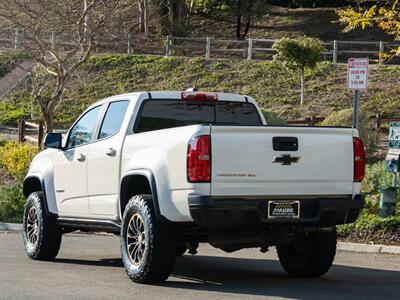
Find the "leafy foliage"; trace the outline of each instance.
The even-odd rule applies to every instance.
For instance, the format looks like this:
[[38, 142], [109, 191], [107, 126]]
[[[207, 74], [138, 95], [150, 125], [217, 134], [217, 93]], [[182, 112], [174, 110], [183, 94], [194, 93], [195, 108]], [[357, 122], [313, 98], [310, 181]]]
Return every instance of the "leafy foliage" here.
[[22, 144], [13, 142], [9, 142], [4, 145], [0, 147], [0, 167], [4, 168], [9, 174], [19, 182], [21, 182], [25, 176], [28, 170], [30, 164], [33, 158], [39, 151], [36, 147], [31, 146], [27, 144]]
[[[376, 163], [370, 164], [366, 166], [366, 175], [364, 180], [362, 183], [362, 189], [364, 193], [374, 197], [375, 201], [379, 195], [379, 191], [381, 188], [391, 186], [392, 175], [393, 174], [385, 171], [385, 161], [381, 161]], [[399, 195], [399, 201], [400, 199], [400, 193]]]
[[[360, 10], [357, 10], [352, 7], [336, 10], [340, 23], [346, 25], [345, 32], [347, 32], [359, 28], [365, 29], [369, 27], [377, 26], [388, 34], [394, 36], [395, 40], [400, 40], [400, 13], [399, 0], [389, 0], [387, 1], [370, 1], [366, 3], [370, 4], [372, 2], [376, 2], [376, 4], [366, 8], [362, 6]], [[392, 51], [393, 54], [398, 55], [400, 54], [400, 46]]]
[[321, 56], [325, 49], [322, 43], [319, 39], [308, 37], [302, 37], [297, 39], [283, 38], [275, 42], [273, 46], [277, 53], [274, 57], [274, 59], [283, 63], [285, 67], [291, 70], [302, 70], [306, 68], [315, 68], [317, 64], [321, 59]]
[[25, 197], [22, 191], [22, 187], [19, 183], [14, 185], [0, 187], [0, 222], [22, 222], [23, 213], [25, 201]]
[[[361, 241], [366, 242], [370, 242], [369, 240], [365, 240], [366, 238], [373, 240], [378, 238], [381, 236], [385, 236], [395, 235], [398, 243], [400, 241], [399, 237], [400, 227], [400, 216], [394, 216], [386, 218], [381, 218], [375, 214], [370, 214], [363, 212], [355, 223], [338, 226], [338, 231], [339, 237], [345, 237], [350, 235], [355, 236], [363, 236], [364, 240]], [[388, 238], [385, 240], [377, 241], [380, 242], [388, 242]]]
[[268, 110], [264, 110], [262, 111], [265, 119], [268, 125], [286, 125], [287, 123], [285, 119], [283, 118], [277, 113], [273, 111]]
[[29, 101], [28, 99], [23, 99], [25, 100], [20, 99], [16, 100], [17, 99], [12, 99], [8, 101], [4, 101], [0, 102], [0, 124], [12, 125], [16, 125], [20, 119], [28, 117], [30, 112]]
[[338, 226], [338, 231], [339, 237], [362, 242], [389, 243], [400, 243], [400, 193], [398, 195], [396, 215], [388, 218], [381, 218], [378, 216], [379, 208], [380, 188], [391, 186], [392, 173], [385, 172], [385, 165], [384, 161], [374, 163], [366, 166], [366, 175], [364, 180], [362, 183], [362, 190], [366, 197], [366, 205], [355, 223]]
[[307, 37], [302, 37], [297, 39], [283, 38], [275, 42], [272, 48], [276, 50], [278, 54], [274, 55], [274, 60], [281, 62], [287, 69], [295, 71], [300, 71], [301, 83], [301, 106], [303, 106], [305, 91], [305, 76], [304, 71], [306, 68], [311, 69], [315, 68], [317, 64], [321, 59], [324, 48], [322, 42], [318, 39]]

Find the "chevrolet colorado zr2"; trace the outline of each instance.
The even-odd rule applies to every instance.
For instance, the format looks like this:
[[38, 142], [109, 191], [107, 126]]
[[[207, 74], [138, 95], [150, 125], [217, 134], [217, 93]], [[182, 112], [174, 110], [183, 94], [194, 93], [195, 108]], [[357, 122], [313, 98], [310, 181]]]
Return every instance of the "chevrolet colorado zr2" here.
[[361, 182], [364, 176], [364, 147], [355, 128], [268, 126], [256, 101], [248, 96], [224, 93], [170, 91], [172, 92], [143, 92], [118, 95], [99, 101], [88, 108], [71, 127], [63, 139], [60, 133], [49, 133], [45, 140], [46, 149], [34, 157], [22, 188], [27, 199], [25, 207], [23, 239], [26, 253], [30, 258], [38, 260], [51, 260], [57, 257], [63, 234], [77, 230], [112, 232], [120, 235], [120, 245], [123, 264], [129, 277], [137, 283], [155, 283], [165, 281], [172, 271], [176, 257], [188, 252], [194, 254], [200, 242], [206, 243], [227, 252], [254, 247], [265, 251], [271, 246], [276, 246], [281, 265], [290, 276], [317, 277], [327, 272], [331, 266], [336, 252], [336, 225], [354, 222], [364, 204], [364, 198], [361, 193]]

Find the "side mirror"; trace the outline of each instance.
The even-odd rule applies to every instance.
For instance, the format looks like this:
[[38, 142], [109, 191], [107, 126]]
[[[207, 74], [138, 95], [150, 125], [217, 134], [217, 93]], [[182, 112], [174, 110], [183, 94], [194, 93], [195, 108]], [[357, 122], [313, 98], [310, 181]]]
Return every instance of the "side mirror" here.
[[62, 134], [60, 133], [48, 133], [45, 138], [44, 145], [45, 147], [50, 148], [61, 149], [62, 147]]

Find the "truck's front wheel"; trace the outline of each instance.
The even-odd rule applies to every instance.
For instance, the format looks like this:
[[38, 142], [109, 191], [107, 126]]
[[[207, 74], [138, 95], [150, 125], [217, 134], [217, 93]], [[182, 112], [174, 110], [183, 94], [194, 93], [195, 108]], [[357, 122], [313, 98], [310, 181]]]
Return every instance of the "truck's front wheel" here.
[[44, 203], [43, 194], [40, 192], [35, 192], [30, 194], [25, 204], [23, 220], [23, 230], [22, 235], [26, 253], [29, 258], [36, 260], [53, 260], [57, 255], [59, 251], [62, 237], [61, 229], [57, 225], [54, 219], [47, 216], [44, 209]]
[[131, 280], [138, 283], [157, 283], [165, 281], [169, 276], [172, 271], [175, 260], [176, 249], [174, 229], [168, 224], [164, 224], [157, 221], [153, 208], [151, 195], [139, 195], [133, 197], [128, 203], [125, 209], [121, 229], [121, 246], [122, 260], [127, 273]]
[[281, 264], [287, 273], [292, 276], [299, 277], [319, 277], [326, 273], [332, 265], [336, 251], [336, 232], [334, 228], [332, 231], [318, 231], [307, 234], [297, 234], [291, 243], [277, 247], [278, 256]]

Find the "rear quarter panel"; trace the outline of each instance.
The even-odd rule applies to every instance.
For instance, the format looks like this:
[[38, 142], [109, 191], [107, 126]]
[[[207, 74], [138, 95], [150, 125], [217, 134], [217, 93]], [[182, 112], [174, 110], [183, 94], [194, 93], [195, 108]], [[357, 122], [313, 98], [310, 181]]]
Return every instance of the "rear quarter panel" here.
[[162, 215], [171, 221], [178, 222], [183, 222], [192, 221], [189, 210], [187, 198], [189, 194], [210, 195], [210, 183], [202, 183], [192, 184], [187, 181], [186, 164], [187, 149], [189, 140], [194, 136], [210, 134], [210, 126], [193, 125], [193, 126], [180, 127], [133, 134], [126, 136], [125, 144], [123, 149], [121, 163], [121, 170], [122, 176], [135, 170], [144, 169], [150, 170], [153, 174], [155, 179], [160, 210]]

